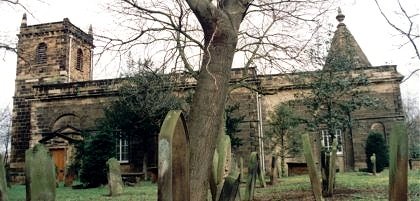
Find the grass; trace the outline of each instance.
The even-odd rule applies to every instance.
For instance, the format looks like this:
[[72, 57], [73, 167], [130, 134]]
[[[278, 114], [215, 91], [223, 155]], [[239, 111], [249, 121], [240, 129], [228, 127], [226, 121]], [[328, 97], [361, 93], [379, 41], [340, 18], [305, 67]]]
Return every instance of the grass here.
[[[365, 201], [375, 201], [388, 200], [388, 170], [385, 170], [376, 176], [373, 176], [364, 172], [350, 172], [342, 174], [338, 172], [336, 180], [336, 186], [334, 190], [334, 197], [325, 200], [344, 201], [350, 200]], [[301, 176], [296, 176], [292, 177], [280, 178], [278, 184], [264, 188], [257, 188], [255, 196], [257, 201], [281, 201], [279, 200], [299, 201], [314, 200], [311, 190], [309, 178], [306, 174]], [[409, 171], [409, 177], [408, 181], [409, 185], [409, 199], [412, 201], [420, 201], [420, 170]]]
[[[351, 200], [364, 201], [376, 201], [387, 200], [388, 194], [388, 172], [386, 169], [377, 176], [373, 176], [363, 172], [337, 173], [336, 187], [334, 193], [334, 197], [326, 200], [343, 201]], [[57, 201], [100, 201], [104, 200], [127, 201], [153, 201], [157, 200], [157, 185], [149, 182], [142, 182], [137, 186], [124, 188], [124, 194], [117, 197], [107, 197], [108, 190], [106, 186], [98, 188], [77, 190], [60, 186], [57, 190]], [[255, 194], [256, 201], [280, 201], [284, 200], [293, 201], [312, 201], [313, 199], [308, 175], [303, 175], [283, 178], [280, 178], [277, 184], [273, 186], [268, 186], [264, 188], [257, 187]], [[409, 171], [409, 197], [411, 201], [420, 201], [420, 170]], [[9, 191], [9, 201], [25, 201], [25, 187], [22, 185], [15, 185]], [[241, 184], [241, 194], [243, 198], [245, 190], [245, 184]]]
[[[60, 186], [56, 191], [56, 201], [101, 201], [105, 200], [122, 201], [153, 201], [157, 200], [157, 185], [149, 182], [142, 182], [138, 185], [133, 187], [125, 187], [122, 195], [115, 197], [111, 197], [107, 196], [108, 192], [107, 186], [97, 188], [87, 189], [73, 189], [70, 187], [66, 187]], [[25, 201], [25, 185], [17, 185], [12, 187], [9, 191], [9, 201]]]

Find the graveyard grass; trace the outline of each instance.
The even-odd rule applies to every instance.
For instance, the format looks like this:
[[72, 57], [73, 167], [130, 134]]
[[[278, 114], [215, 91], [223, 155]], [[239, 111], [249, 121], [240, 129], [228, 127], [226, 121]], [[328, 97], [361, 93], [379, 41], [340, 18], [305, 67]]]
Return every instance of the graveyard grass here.
[[[334, 201], [354, 200], [361, 201], [383, 201], [388, 200], [388, 169], [375, 176], [363, 172], [337, 173], [336, 187], [334, 193]], [[153, 201], [157, 200], [157, 185], [149, 182], [142, 182], [139, 186], [131, 187], [125, 187], [122, 195], [115, 197], [108, 197], [108, 186], [92, 189], [74, 190], [70, 188], [61, 186], [57, 190], [57, 201], [82, 201], [93, 200], [138, 201]], [[265, 188], [261, 188], [259, 182], [256, 182], [255, 201], [289, 200], [294, 201], [312, 201], [313, 199], [308, 175], [294, 176], [284, 178], [280, 178], [275, 186], [268, 186]], [[420, 201], [420, 170], [413, 170], [409, 172], [408, 184], [409, 182], [409, 200], [416, 201]], [[9, 197], [10, 201], [25, 201], [25, 189], [23, 185], [15, 185], [9, 191]], [[245, 183], [241, 184], [241, 197], [243, 198], [245, 191]]]

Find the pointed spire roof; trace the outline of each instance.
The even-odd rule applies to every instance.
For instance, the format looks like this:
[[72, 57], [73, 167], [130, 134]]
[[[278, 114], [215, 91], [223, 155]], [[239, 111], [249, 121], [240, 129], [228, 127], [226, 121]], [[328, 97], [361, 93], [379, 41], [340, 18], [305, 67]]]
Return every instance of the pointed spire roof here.
[[22, 27], [26, 27], [27, 25], [27, 17], [25, 12], [22, 17], [21, 26]]
[[338, 14], [336, 18], [339, 23], [333, 37], [324, 68], [328, 68], [339, 60], [339, 58], [345, 59], [351, 66], [353, 68], [370, 67], [371, 64], [364, 53], [351, 33], [343, 22], [346, 16], [342, 13], [340, 8], [338, 8]]

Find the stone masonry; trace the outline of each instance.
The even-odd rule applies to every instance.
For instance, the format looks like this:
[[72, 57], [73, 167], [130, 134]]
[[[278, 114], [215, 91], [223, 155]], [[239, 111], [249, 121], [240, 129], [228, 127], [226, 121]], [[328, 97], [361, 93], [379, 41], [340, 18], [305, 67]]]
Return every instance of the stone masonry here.
[[[75, 26], [66, 18], [60, 22], [32, 25], [28, 26], [24, 15], [18, 37], [18, 58], [16, 76], [16, 87], [13, 105], [12, 144], [10, 170], [13, 180], [17, 182], [24, 180], [24, 151], [38, 143], [43, 143], [50, 150], [57, 165], [63, 166], [58, 172], [63, 176], [74, 155], [74, 142], [82, 140], [82, 134], [96, 131], [96, 120], [103, 116], [103, 109], [118, 96], [118, 88], [125, 79], [92, 80], [92, 66], [93, 38], [91, 29], [86, 33]], [[246, 116], [240, 127], [241, 131], [238, 135], [245, 142], [234, 155], [247, 159], [251, 151], [265, 151], [265, 163], [269, 164], [271, 146], [261, 149], [263, 132], [268, 128], [268, 118], [276, 105], [296, 100], [295, 94], [307, 90], [301, 84], [297, 84], [294, 80], [309, 72], [268, 75], [259, 75], [254, 67], [249, 69], [232, 69], [232, 89], [227, 103], [239, 103], [240, 107], [238, 114]], [[352, 36], [349, 41], [332, 42], [331, 51], [339, 51], [344, 47], [354, 47], [360, 61], [359, 64], [366, 67], [362, 69], [355, 67], [355, 73], [362, 71], [369, 77], [369, 94], [382, 100], [382, 107], [374, 110], [359, 110], [352, 115], [355, 121], [352, 132], [343, 133], [343, 154], [338, 156], [338, 167], [346, 171], [365, 167], [364, 146], [369, 130], [381, 131], [387, 139], [393, 122], [403, 120], [399, 82], [404, 78], [396, 71], [395, 65], [372, 66]], [[176, 80], [177, 88], [175, 93], [182, 96], [197, 85], [194, 80], [181, 76]], [[122, 172], [141, 172], [141, 158], [134, 154], [139, 160], [121, 164]], [[304, 164], [303, 156], [287, 156], [286, 163], [291, 168]], [[351, 35], [342, 21], [340, 23], [334, 36], [335, 40], [342, 40], [341, 34]], [[318, 150], [321, 144], [320, 134], [316, 133], [311, 137]], [[152, 166], [156, 165], [157, 156], [152, 154], [148, 163]], [[298, 112], [302, 112], [303, 107], [297, 107]], [[237, 83], [246, 84], [246, 88]], [[129, 147], [130, 152], [136, 147]], [[129, 146], [135, 146], [132, 141]]]

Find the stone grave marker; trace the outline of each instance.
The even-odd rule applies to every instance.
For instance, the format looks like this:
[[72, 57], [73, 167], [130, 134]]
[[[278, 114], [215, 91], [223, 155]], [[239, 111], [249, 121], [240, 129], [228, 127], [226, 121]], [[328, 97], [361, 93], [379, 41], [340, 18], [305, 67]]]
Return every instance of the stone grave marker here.
[[237, 172], [239, 171], [232, 171], [224, 180], [223, 187], [221, 190], [220, 196], [219, 197], [219, 201], [240, 201], [240, 193], [239, 189], [240, 185], [240, 179], [241, 175]]
[[108, 175], [107, 173], [108, 179], [109, 195], [112, 196], [117, 196], [123, 193], [123, 183], [121, 175], [120, 165], [117, 159], [113, 158], [112, 158], [107, 161]]
[[7, 201], [8, 199], [7, 194], [8, 188], [6, 180], [6, 174], [5, 167], [3, 161], [3, 157], [0, 153], [0, 201]]
[[315, 162], [313, 158], [312, 150], [310, 142], [309, 133], [308, 135], [307, 133], [302, 135], [302, 141], [304, 153], [305, 160], [306, 160], [310, 178], [313, 194], [314, 192], [315, 200], [318, 201], [323, 201], [322, 194], [321, 186], [320, 177], [317, 172]]
[[184, 116], [180, 110], [170, 110], [166, 116], [161, 128], [159, 136], [158, 153], [158, 201], [189, 201], [189, 188], [189, 136]]
[[26, 200], [31, 201], [54, 201], [56, 195], [55, 166], [53, 161], [48, 150], [41, 144], [37, 144], [32, 148], [28, 149], [25, 153], [25, 167], [26, 189]]
[[376, 155], [374, 152], [373, 154], [370, 158], [370, 160], [372, 164], [372, 172], [375, 177], [376, 175]]
[[245, 201], [248, 201], [253, 200], [256, 180], [260, 171], [259, 170], [259, 160], [258, 153], [256, 152], [252, 152], [250, 156], [248, 167], [248, 177], [246, 185], [245, 194]]
[[277, 181], [278, 172], [277, 167], [277, 158], [274, 154], [272, 157], [271, 164], [271, 168], [270, 181], [270, 185], [275, 185]]
[[231, 141], [229, 136], [224, 134], [224, 131], [222, 135], [220, 138], [218, 143], [213, 157], [212, 169], [211, 173], [210, 186], [213, 201], [218, 200], [219, 196], [223, 186], [224, 180], [229, 174], [231, 167], [232, 160], [231, 153]]
[[398, 123], [393, 126], [391, 133], [390, 141], [390, 151], [389, 156], [390, 160], [389, 173], [389, 201], [408, 201], [408, 142], [407, 131], [405, 127], [402, 123]]

